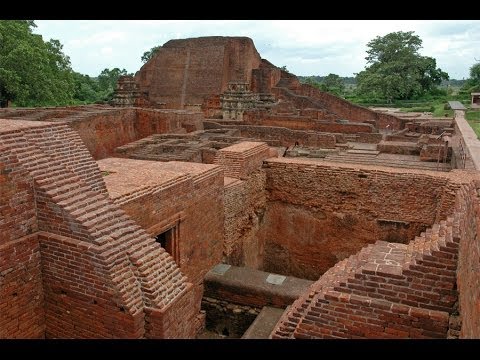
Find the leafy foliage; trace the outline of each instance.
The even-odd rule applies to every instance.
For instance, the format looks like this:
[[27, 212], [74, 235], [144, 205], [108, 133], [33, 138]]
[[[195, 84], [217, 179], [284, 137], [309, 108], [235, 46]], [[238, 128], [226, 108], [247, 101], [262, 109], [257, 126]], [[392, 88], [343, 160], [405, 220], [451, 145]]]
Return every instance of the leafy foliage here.
[[143, 53], [142, 58], [141, 56], [141, 61], [144, 63], [148, 62], [155, 54], [161, 47], [162, 46], [157, 46], [153, 47], [149, 50]]
[[98, 84], [100, 92], [100, 97], [104, 100], [110, 100], [112, 97], [119, 77], [125, 75], [129, 75], [125, 69], [115, 68], [111, 70], [107, 68], [102, 71], [98, 77]]
[[470, 69], [470, 77], [465, 83], [461, 90], [461, 91], [467, 95], [468, 95], [472, 92], [480, 92], [480, 63], [475, 63]]
[[319, 81], [315, 79], [317, 78], [312, 76], [304, 79], [303, 83], [309, 84], [318, 88], [323, 91], [332, 93], [338, 96], [342, 95], [345, 90], [345, 84], [343, 80], [339, 75], [330, 73], [330, 74], [324, 77], [319, 77], [322, 79]]
[[73, 101], [73, 94], [74, 82], [69, 57], [62, 52], [62, 44], [57, 40], [43, 41], [42, 36], [31, 33], [35, 25], [33, 21], [19, 20], [0, 21], [0, 102], [14, 101], [18, 105], [22, 106], [67, 104]]
[[412, 99], [420, 97], [436, 89], [437, 85], [441, 84], [442, 79], [448, 80], [448, 74], [436, 67], [436, 60], [431, 57], [422, 56], [418, 53], [423, 41], [411, 31], [407, 32], [400, 31], [388, 34], [382, 37], [378, 36], [367, 44], [368, 48], [366, 60], [369, 65], [366, 69], [357, 74], [358, 94], [365, 97], [386, 99], [390, 102], [399, 99]]

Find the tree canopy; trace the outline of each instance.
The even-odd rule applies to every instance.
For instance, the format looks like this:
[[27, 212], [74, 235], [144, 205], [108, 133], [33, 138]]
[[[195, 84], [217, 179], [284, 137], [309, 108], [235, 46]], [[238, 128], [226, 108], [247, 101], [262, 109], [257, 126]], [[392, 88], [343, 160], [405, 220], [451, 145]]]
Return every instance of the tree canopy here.
[[51, 105], [56, 105], [70, 103], [73, 99], [74, 82], [69, 57], [62, 52], [62, 44], [57, 40], [43, 41], [42, 35], [32, 34], [32, 29], [37, 26], [33, 21], [23, 20], [6, 20], [0, 22], [0, 102], [14, 101], [18, 106]]
[[154, 46], [149, 50], [143, 53], [142, 58], [141, 56], [141, 61], [144, 63], [148, 62], [155, 54], [161, 47], [162, 46]]
[[448, 80], [448, 74], [436, 66], [435, 58], [420, 55], [419, 51], [422, 46], [422, 40], [411, 31], [407, 32], [400, 31], [387, 34], [382, 37], [378, 36], [367, 44], [367, 65], [366, 69], [357, 74], [358, 94], [369, 97], [386, 99], [390, 101], [401, 99], [412, 99], [426, 94], [436, 89], [443, 79]]
[[470, 77], [466, 82], [462, 88], [462, 91], [469, 94], [469, 93], [474, 92], [480, 92], [480, 62], [478, 62], [471, 66], [470, 71]]
[[345, 90], [345, 85], [344, 81], [340, 76], [336, 74], [331, 73], [324, 77], [320, 77], [320, 82], [316, 77], [312, 76], [305, 79], [304, 82], [311, 85], [316, 87], [323, 91], [331, 93], [339, 96], [343, 94]]

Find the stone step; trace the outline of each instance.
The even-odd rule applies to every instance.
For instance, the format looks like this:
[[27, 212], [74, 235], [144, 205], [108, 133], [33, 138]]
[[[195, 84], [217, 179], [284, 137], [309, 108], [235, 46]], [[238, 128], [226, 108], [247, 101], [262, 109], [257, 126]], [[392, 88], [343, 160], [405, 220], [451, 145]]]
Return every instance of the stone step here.
[[284, 312], [289, 311], [290, 305], [285, 309], [268, 306], [264, 306], [253, 322], [242, 336], [241, 339], [268, 339], [275, 326], [280, 319]]

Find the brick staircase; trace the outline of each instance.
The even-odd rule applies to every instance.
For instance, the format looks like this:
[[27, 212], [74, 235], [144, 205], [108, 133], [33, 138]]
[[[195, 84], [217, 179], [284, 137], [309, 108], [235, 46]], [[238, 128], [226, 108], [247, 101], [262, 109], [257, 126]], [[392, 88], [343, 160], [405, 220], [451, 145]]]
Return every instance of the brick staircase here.
[[187, 280], [169, 254], [107, 197], [105, 185], [95, 162], [88, 156], [88, 152], [75, 133], [64, 124], [45, 124], [26, 129], [7, 133], [0, 133], [0, 143], [16, 157], [21, 165], [34, 180], [38, 222], [40, 231], [78, 240], [87, 251], [96, 253], [95, 258], [99, 267], [103, 269], [107, 288], [111, 288], [113, 297], [128, 313], [135, 314], [145, 308], [157, 310], [166, 307], [185, 292], [188, 285]]
[[436, 224], [406, 245], [379, 241], [364, 248], [359, 252], [340, 262], [330, 269], [300, 298], [296, 300], [289, 311], [285, 313], [271, 334], [271, 338], [447, 338], [449, 316], [454, 310], [454, 305], [457, 299], [456, 286], [456, 273], [461, 224], [464, 220], [462, 210], [458, 205], [454, 214], [446, 220]]

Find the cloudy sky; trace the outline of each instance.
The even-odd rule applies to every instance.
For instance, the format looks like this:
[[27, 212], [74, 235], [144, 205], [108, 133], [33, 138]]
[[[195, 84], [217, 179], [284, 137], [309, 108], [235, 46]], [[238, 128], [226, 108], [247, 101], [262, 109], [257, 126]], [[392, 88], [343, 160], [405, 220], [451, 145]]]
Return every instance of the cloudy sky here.
[[298, 75], [325, 75], [333, 73], [343, 76], [351, 76], [365, 68], [366, 45], [371, 39], [396, 31], [414, 31], [423, 41], [422, 55], [430, 56], [436, 58], [438, 67], [449, 73], [450, 78], [460, 79], [469, 77], [469, 68], [480, 56], [480, 20], [446, 20], [415, 20], [346, 20], [267, 20], [263, 21], [223, 20], [123, 20], [119, 21], [107, 20], [37, 20], [37, 33], [42, 34], [45, 41], [51, 38], [60, 40], [64, 47], [64, 52], [70, 56], [73, 70], [96, 77], [104, 68], [124, 68], [129, 72], [135, 72], [142, 66], [141, 55], [154, 46], [163, 44], [171, 39], [217, 35], [222, 36], [247, 36], [252, 38], [261, 56], [278, 66], [286, 66], [288, 70]]

